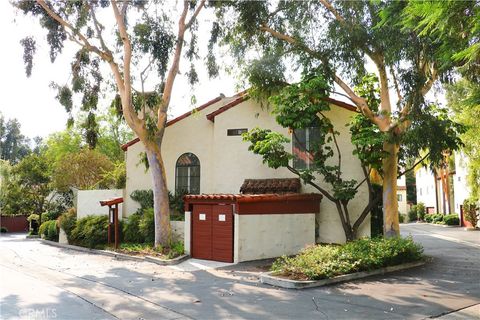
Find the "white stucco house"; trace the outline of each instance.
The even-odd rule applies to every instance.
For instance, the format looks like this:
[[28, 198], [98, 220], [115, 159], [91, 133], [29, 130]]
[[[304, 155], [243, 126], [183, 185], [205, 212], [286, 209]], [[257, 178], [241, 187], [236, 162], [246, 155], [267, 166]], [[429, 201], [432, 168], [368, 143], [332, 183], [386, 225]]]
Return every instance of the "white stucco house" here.
[[[168, 190], [186, 189], [192, 194], [238, 194], [245, 179], [297, 178], [285, 168], [272, 169], [262, 163], [262, 158], [248, 150], [248, 143], [242, 140], [241, 134], [255, 127], [271, 129], [291, 138], [293, 133], [278, 124], [269, 109], [249, 97], [244, 92], [230, 97], [220, 96], [200, 106], [194, 110], [168, 121], [163, 141], [162, 151], [166, 173]], [[339, 145], [342, 151], [342, 171], [346, 178], [361, 181], [363, 176], [359, 161], [352, 153], [353, 149], [347, 124], [356, 111], [356, 107], [333, 99], [328, 99], [332, 109], [324, 114], [332, 120], [336, 130], [340, 132]], [[128, 216], [137, 210], [138, 204], [129, 197], [134, 190], [152, 189], [152, 177], [141, 161], [144, 148], [137, 138], [121, 146], [126, 154], [127, 181], [124, 191], [123, 217]], [[317, 242], [334, 243], [341, 243], [346, 240], [336, 208], [331, 202], [324, 198], [321, 202], [316, 219], [318, 225]], [[350, 210], [351, 215], [359, 215], [366, 204], [368, 194], [367, 185], [362, 185], [355, 199], [351, 201]], [[359, 231], [360, 236], [370, 236], [370, 219], [366, 218]], [[305, 129], [297, 135], [301, 137], [307, 145], [312, 131]], [[293, 166], [309, 166], [308, 160], [296, 159]], [[315, 189], [302, 185], [300, 193], [316, 193]], [[324, 185], [322, 178], [318, 176], [317, 181], [320, 185]]]
[[407, 191], [405, 175], [404, 175], [397, 179], [397, 192], [398, 210], [400, 214], [405, 215], [408, 213], [409, 207], [407, 201]]
[[420, 168], [416, 173], [417, 203], [421, 202], [424, 203], [428, 213], [458, 214], [460, 219], [463, 201], [470, 196], [470, 190], [467, 184], [467, 169], [468, 159], [461, 151], [454, 154], [454, 166], [448, 170], [441, 171], [436, 169], [434, 173], [430, 168], [424, 167]]

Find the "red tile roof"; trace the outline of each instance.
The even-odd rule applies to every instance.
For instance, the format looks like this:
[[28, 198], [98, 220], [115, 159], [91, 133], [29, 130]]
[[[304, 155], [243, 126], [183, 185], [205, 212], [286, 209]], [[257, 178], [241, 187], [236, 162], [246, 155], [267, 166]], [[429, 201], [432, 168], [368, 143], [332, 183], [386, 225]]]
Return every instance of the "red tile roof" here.
[[296, 178], [278, 178], [274, 179], [246, 179], [240, 189], [241, 194], [265, 194], [274, 193], [278, 194], [293, 193], [299, 193], [301, 186], [300, 179]]
[[218, 201], [247, 202], [251, 202], [270, 201], [268, 202], [295, 200], [321, 200], [323, 195], [310, 193], [311, 194], [301, 194], [295, 193], [297, 194], [211, 194], [189, 195], [185, 195], [183, 199], [187, 202], [192, 202], [196, 200], [214, 201]]

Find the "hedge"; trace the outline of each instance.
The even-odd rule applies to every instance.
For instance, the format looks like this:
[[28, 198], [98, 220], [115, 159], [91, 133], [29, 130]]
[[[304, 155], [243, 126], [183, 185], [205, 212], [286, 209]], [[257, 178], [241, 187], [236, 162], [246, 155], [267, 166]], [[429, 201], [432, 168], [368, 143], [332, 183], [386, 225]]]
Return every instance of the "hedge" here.
[[318, 280], [356, 272], [372, 270], [394, 265], [421, 260], [423, 257], [423, 249], [421, 245], [417, 244], [410, 238], [392, 237], [394, 238], [384, 238], [362, 239], [350, 242], [344, 245], [319, 245], [308, 247], [300, 252], [297, 256], [291, 257], [284, 256], [276, 260], [272, 266], [272, 270], [274, 274], [288, 277], [292, 279], [307, 280]]

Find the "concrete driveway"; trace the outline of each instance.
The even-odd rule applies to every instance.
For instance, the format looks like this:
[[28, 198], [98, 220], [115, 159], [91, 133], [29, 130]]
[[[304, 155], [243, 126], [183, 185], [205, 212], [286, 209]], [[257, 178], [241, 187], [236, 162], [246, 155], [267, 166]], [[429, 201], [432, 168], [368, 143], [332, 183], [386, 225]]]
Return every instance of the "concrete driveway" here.
[[0, 236], [0, 318], [5, 319], [421, 319], [445, 315], [451, 319], [467, 319], [478, 316], [478, 309], [467, 308], [480, 303], [479, 267], [480, 263], [480, 233], [420, 224], [406, 224], [401, 226], [403, 235], [410, 234], [425, 247], [425, 253], [433, 258], [426, 266], [415, 269], [338, 285], [300, 291], [280, 289], [260, 284], [257, 277], [259, 273], [258, 264], [244, 264], [216, 269], [185, 271], [144, 262], [120, 261], [103, 256], [78, 252], [46, 245], [37, 240], [26, 240], [23, 235]]

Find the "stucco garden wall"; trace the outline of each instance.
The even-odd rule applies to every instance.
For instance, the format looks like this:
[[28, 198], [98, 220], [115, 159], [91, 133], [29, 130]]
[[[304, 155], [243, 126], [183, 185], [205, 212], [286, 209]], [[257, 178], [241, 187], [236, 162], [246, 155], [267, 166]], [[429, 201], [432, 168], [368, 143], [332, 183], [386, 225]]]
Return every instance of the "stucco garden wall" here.
[[[108, 206], [101, 207], [100, 201], [115, 198], [122, 197], [123, 193], [123, 189], [114, 189], [110, 190], [74, 190], [74, 206], [77, 211], [77, 218], [79, 219], [84, 217], [88, 215], [108, 215]], [[119, 204], [119, 215], [121, 220], [122, 204]]]
[[315, 244], [315, 214], [273, 214], [251, 215], [240, 215], [236, 214], [234, 225], [234, 263], [254, 260], [278, 257], [284, 255], [291, 255], [295, 254], [308, 245]]

